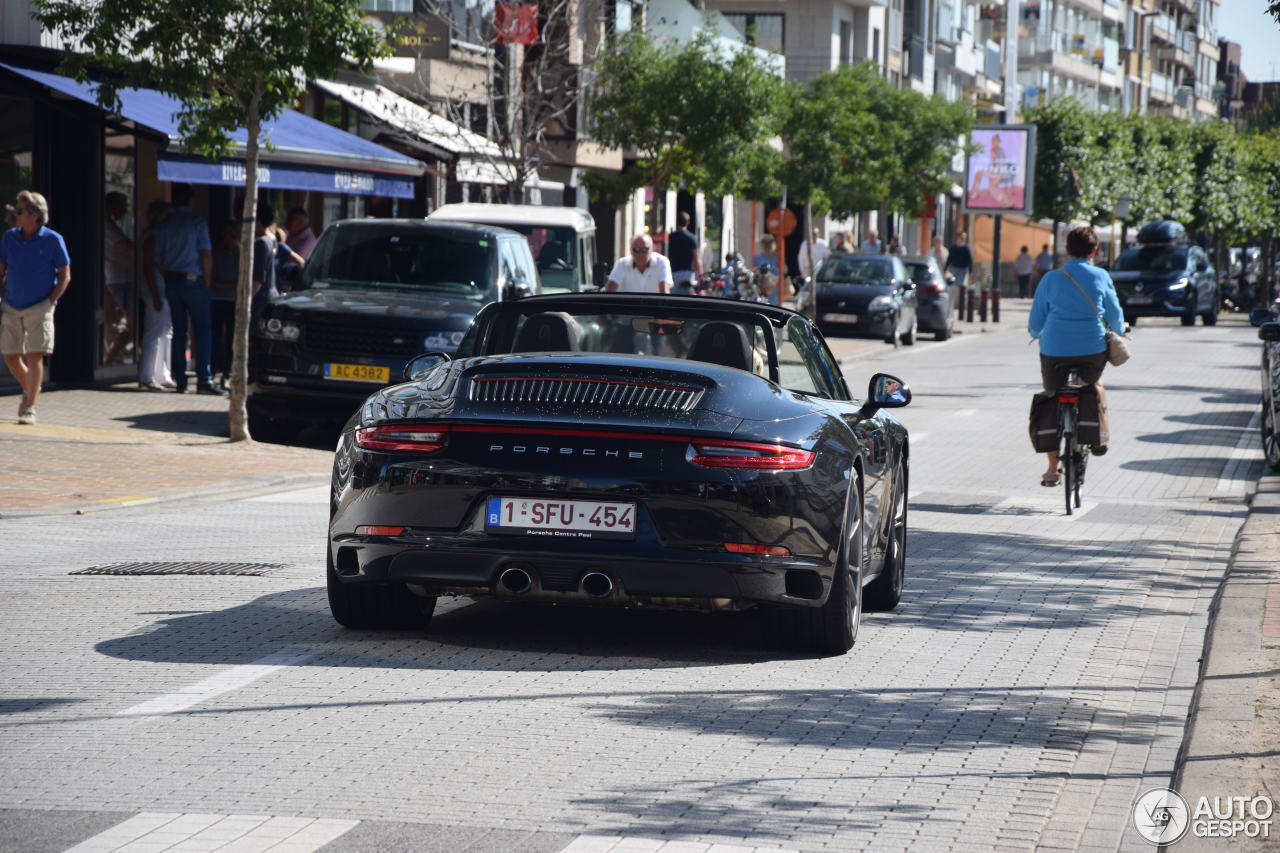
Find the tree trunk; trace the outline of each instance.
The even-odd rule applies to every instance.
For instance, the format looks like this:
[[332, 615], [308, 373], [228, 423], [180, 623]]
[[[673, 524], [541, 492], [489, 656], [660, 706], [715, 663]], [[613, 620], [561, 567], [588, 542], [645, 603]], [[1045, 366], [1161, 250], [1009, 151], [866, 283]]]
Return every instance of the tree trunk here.
[[241, 210], [241, 236], [236, 296], [231, 385], [229, 407], [229, 431], [231, 441], [252, 441], [248, 426], [246, 407], [252, 295], [252, 262], [257, 198], [260, 119], [256, 97], [246, 111], [245, 122], [247, 137], [245, 149], [245, 161], [246, 173], [244, 198]]
[[1059, 252], [1059, 220], [1055, 219], [1054, 218], [1052, 226], [1052, 236], [1053, 258], [1055, 269], [1058, 264]]

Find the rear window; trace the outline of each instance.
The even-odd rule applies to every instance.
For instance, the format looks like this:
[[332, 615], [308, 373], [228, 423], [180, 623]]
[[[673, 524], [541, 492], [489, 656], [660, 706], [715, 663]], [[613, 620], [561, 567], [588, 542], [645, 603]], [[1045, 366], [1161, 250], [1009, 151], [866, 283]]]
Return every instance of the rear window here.
[[1116, 271], [1136, 271], [1164, 273], [1185, 270], [1187, 265], [1188, 247], [1184, 246], [1175, 248], [1152, 246], [1131, 248], [1124, 251], [1117, 260], [1115, 267]]
[[503, 223], [501, 227], [522, 233], [528, 242], [544, 288], [573, 289], [578, 278], [576, 270], [580, 267], [577, 246], [577, 234], [572, 228], [560, 228]]
[[392, 288], [424, 292], [446, 297], [471, 299], [478, 302], [489, 301], [494, 280], [493, 260], [495, 255], [494, 241], [482, 235], [458, 237], [408, 228], [389, 229], [365, 227], [331, 229], [323, 235], [302, 274], [302, 288], [333, 286], [376, 289]]

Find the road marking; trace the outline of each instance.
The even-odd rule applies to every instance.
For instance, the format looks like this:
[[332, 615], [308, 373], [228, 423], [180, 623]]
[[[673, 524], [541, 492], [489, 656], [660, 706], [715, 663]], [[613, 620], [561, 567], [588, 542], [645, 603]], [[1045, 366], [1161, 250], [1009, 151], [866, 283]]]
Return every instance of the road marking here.
[[149, 853], [167, 849], [176, 853], [219, 850], [241, 853], [308, 853], [319, 849], [358, 825], [360, 821], [298, 817], [274, 817], [262, 815], [242, 815], [141, 813], [70, 848], [66, 853]]
[[1260, 431], [1261, 410], [1257, 410], [1253, 415], [1238, 443], [1228, 459], [1217, 482], [1214, 494], [1218, 496], [1225, 494], [1243, 494], [1247, 487], [1245, 477], [1247, 473], [1246, 468], [1256, 459], [1261, 448]]
[[978, 409], [968, 408], [970, 409], [962, 409], [953, 413], [953, 416], [958, 417], [965, 417], [974, 415], [978, 413]]
[[156, 717], [178, 712], [217, 696], [245, 686], [278, 670], [296, 665], [313, 656], [313, 653], [286, 650], [269, 655], [247, 664], [230, 667], [212, 676], [173, 693], [166, 694], [131, 707], [117, 713], [116, 717]]
[[636, 837], [593, 835], [581, 835], [563, 849], [559, 853], [798, 853], [793, 849], [723, 844]]
[[330, 488], [328, 484], [321, 484], [298, 489], [255, 496], [243, 499], [247, 502], [282, 503], [324, 503], [328, 501]]
[[911, 431], [909, 434], [909, 441], [912, 446], [919, 444], [928, 437], [928, 433], [923, 432]]

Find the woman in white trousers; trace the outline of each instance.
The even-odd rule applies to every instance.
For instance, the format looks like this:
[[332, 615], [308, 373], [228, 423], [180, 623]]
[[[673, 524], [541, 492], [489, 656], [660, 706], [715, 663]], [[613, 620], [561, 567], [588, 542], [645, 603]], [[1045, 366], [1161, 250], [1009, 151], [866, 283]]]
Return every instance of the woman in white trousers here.
[[139, 387], [144, 390], [161, 391], [174, 389], [170, 367], [170, 354], [172, 334], [172, 321], [169, 307], [165, 298], [163, 281], [156, 267], [153, 253], [155, 228], [172, 212], [171, 203], [157, 199], [149, 205], [147, 210], [148, 230], [143, 239], [143, 269], [146, 286], [145, 303], [145, 315], [138, 375]]

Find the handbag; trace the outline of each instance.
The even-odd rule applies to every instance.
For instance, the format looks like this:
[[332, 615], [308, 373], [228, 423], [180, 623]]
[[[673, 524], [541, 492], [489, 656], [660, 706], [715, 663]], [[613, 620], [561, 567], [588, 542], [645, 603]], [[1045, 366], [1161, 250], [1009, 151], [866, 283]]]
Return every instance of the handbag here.
[[1081, 294], [1086, 301], [1097, 310], [1098, 319], [1104, 331], [1104, 336], [1107, 348], [1107, 358], [1109, 363], [1114, 366], [1119, 366], [1131, 359], [1131, 354], [1128, 344], [1122, 336], [1116, 333], [1107, 326], [1103, 311], [1094, 304], [1087, 294], [1064, 267], [1062, 271]]

